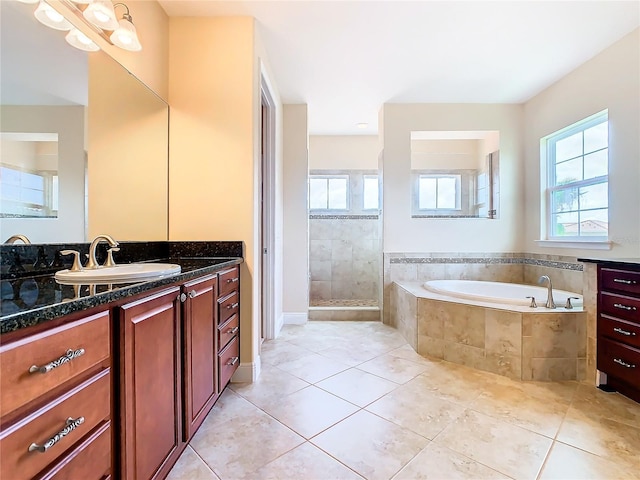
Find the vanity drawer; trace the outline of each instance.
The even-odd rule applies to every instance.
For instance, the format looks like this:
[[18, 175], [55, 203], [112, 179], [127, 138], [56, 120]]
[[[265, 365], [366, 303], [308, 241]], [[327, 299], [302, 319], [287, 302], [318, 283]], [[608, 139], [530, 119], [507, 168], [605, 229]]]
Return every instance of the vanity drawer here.
[[640, 350], [601, 337], [598, 341], [598, 349], [597, 368], [602, 371], [625, 382], [634, 387], [640, 387]]
[[228, 320], [225, 324], [218, 327], [218, 344], [220, 349], [222, 349], [238, 334], [239, 330], [239, 315], [235, 314]]
[[220, 383], [219, 388], [220, 392], [223, 390], [230, 380], [233, 374], [237, 369], [239, 365], [239, 340], [237, 336], [219, 355], [219, 365], [220, 373], [219, 378]]
[[[95, 367], [110, 357], [110, 311], [104, 311], [61, 326], [0, 347], [0, 363], [2, 367], [2, 374], [0, 380], [0, 417], [7, 414], [50, 391], [54, 388]], [[30, 372], [34, 365], [42, 369]]]
[[111, 470], [111, 425], [109, 421], [102, 425], [87, 438], [82, 441], [73, 451], [63, 458], [55, 465], [36, 477], [37, 480], [75, 480], [79, 479], [88, 480], [100, 480], [108, 477]]
[[[0, 478], [14, 480], [31, 478], [64, 454], [67, 450], [101, 423], [110, 418], [111, 400], [111, 386], [110, 369], [106, 369], [28, 416], [5, 429], [0, 435]], [[28, 451], [32, 444], [44, 445], [49, 439], [54, 439], [58, 435], [58, 440], [45, 451]], [[77, 423], [69, 425], [68, 419], [77, 420]]]
[[640, 295], [640, 272], [636, 272], [606, 268], [602, 267], [600, 271], [600, 286], [601, 290], [615, 290]]
[[229, 293], [239, 288], [239, 266], [232, 267], [234, 268], [223, 271], [218, 274], [219, 282], [219, 297], [224, 297]]
[[233, 315], [238, 313], [239, 307], [239, 296], [237, 290], [218, 300], [219, 308], [219, 312], [218, 319], [219, 325], [222, 325], [230, 319]]
[[598, 323], [598, 335], [603, 335], [612, 339], [635, 347], [640, 349], [640, 325], [635, 323], [617, 319], [601, 313]]
[[615, 294], [607, 292], [600, 292], [600, 312], [622, 319], [635, 322], [640, 323], [640, 298], [633, 298], [628, 296]]

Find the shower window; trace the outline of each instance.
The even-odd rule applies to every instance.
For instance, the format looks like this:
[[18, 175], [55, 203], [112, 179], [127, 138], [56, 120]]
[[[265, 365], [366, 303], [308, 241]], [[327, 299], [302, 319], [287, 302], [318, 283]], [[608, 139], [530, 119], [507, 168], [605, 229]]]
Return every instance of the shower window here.
[[309, 177], [309, 206], [310, 210], [336, 210], [340, 211], [349, 209], [349, 175], [324, 176], [314, 175]]
[[571, 239], [606, 240], [608, 235], [608, 113], [604, 111], [542, 139], [542, 150], [546, 152], [547, 187], [546, 191], [547, 239]]
[[422, 211], [427, 210], [460, 210], [461, 184], [461, 175], [453, 174], [430, 174], [426, 175], [418, 175], [417, 192], [418, 210]]
[[363, 210], [379, 210], [379, 183], [377, 175], [363, 175]]

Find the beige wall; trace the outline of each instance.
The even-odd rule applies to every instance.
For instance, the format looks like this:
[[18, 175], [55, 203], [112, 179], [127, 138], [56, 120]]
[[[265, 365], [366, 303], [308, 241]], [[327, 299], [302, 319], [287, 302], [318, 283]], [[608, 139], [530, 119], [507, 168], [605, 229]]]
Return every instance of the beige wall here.
[[[523, 227], [526, 231], [525, 250], [531, 252], [583, 256], [594, 256], [607, 258], [640, 256], [640, 157], [640, 143], [638, 139], [640, 128], [640, 28], [636, 30], [599, 54], [526, 103], [524, 107], [525, 124], [524, 135], [525, 148], [526, 204]], [[594, 252], [589, 250], [540, 247], [534, 242], [540, 238], [541, 215], [540, 210], [541, 185], [540, 174], [540, 139], [545, 136], [607, 108], [609, 112], [609, 237], [613, 243], [612, 250]]]
[[[383, 147], [382, 167], [383, 171], [384, 252], [519, 252], [523, 241], [522, 228], [523, 192], [522, 131], [523, 107], [519, 105], [497, 104], [384, 104], [381, 114], [381, 131]], [[433, 131], [469, 131], [496, 130], [500, 132], [500, 182], [501, 194], [499, 219], [437, 219], [411, 218], [411, 131]]]
[[[59, 218], [51, 219], [2, 219], [0, 226], [2, 240], [14, 234], [24, 234], [34, 243], [71, 242], [80, 242], [85, 240], [85, 199], [84, 178], [85, 164], [84, 141], [84, 106], [1, 106], [0, 111], [0, 120], [3, 132], [43, 133], [58, 132], [59, 174]], [[4, 157], [4, 144], [2, 153]]]
[[[480, 140], [470, 139], [464, 140], [411, 140], [411, 169], [439, 169], [443, 170], [466, 169], [476, 169], [478, 165], [484, 163], [484, 158], [481, 154], [480, 149]], [[482, 162], [478, 161], [482, 158]]]
[[361, 170], [375, 170], [378, 166], [378, 156], [379, 148], [377, 136], [364, 135], [343, 136], [309, 136], [309, 170], [319, 169], [328, 170], [346, 170], [350, 169]]
[[284, 265], [283, 306], [285, 322], [306, 318], [309, 302], [309, 226], [307, 204], [308, 146], [307, 111], [307, 105], [285, 105], [283, 130], [284, 136], [284, 207]]

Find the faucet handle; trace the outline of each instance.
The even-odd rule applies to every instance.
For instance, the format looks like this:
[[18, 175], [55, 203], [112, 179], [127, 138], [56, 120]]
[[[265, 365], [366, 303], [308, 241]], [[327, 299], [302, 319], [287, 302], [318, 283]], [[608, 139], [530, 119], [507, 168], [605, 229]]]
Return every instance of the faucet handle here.
[[572, 309], [574, 308], [572, 304], [571, 305], [571, 300], [574, 299], [579, 300], [580, 297], [570, 297], [572, 296], [568, 297], [565, 305], [565, 309]]
[[107, 267], [111, 267], [116, 265], [116, 264], [113, 258], [113, 252], [121, 251], [119, 247], [112, 247], [107, 250], [107, 258], [104, 263], [103, 266]]
[[528, 296], [525, 298], [529, 298], [531, 299], [530, 308], [537, 308], [537, 304], [534, 296]]
[[72, 266], [70, 270], [71, 272], [79, 271], [83, 270], [83, 268], [79, 258], [80, 253], [78, 251], [74, 250], [61, 250], [60, 253], [62, 255], [74, 255], [73, 265]]

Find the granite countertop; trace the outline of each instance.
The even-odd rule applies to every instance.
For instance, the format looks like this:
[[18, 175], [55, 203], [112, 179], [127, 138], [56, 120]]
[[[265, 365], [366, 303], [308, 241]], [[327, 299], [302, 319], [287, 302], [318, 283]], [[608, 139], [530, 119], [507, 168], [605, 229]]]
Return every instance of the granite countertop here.
[[640, 268], [640, 257], [636, 258], [577, 258], [577, 260], [581, 262], [592, 263], [600, 263], [607, 264], [624, 266], [628, 266]]
[[145, 281], [107, 285], [101, 284], [75, 285], [64, 285], [57, 282], [52, 274], [41, 275], [11, 279], [3, 278], [1, 282], [0, 335], [76, 312], [106, 304], [159, 287], [185, 281], [215, 272], [226, 267], [238, 264], [244, 260], [240, 257], [219, 258], [171, 258], [158, 260], [158, 262], [179, 264], [182, 272]]

